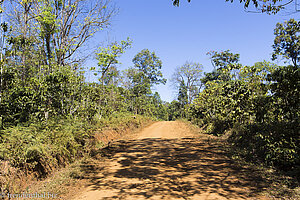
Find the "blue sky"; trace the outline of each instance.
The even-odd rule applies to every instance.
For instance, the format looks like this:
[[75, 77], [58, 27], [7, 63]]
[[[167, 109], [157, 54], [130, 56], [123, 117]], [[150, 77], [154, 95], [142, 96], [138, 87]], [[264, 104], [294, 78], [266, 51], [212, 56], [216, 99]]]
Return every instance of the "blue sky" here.
[[[233, 3], [225, 2], [225, 0], [208, 0], [204, 1], [194, 0], [190, 3], [185, 0], [181, 0], [181, 7], [173, 7], [171, 0], [153, 0], [149, 1], [141, 0], [114, 0], [114, 2], [119, 9], [119, 14], [113, 19], [111, 28], [106, 32], [96, 36], [96, 41], [105, 41], [124, 40], [129, 36], [133, 41], [132, 47], [120, 58], [121, 64], [118, 69], [123, 70], [133, 65], [132, 60], [135, 55], [143, 49], [147, 48], [151, 51], [155, 51], [156, 55], [162, 60], [163, 66], [162, 71], [165, 78], [170, 79], [173, 73], [175, 68], [183, 64], [187, 61], [197, 62], [203, 65], [204, 72], [208, 72], [212, 70], [212, 65], [206, 53], [212, 50], [220, 51], [229, 49], [234, 53], [239, 53], [241, 63], [245, 65], [252, 65], [256, 62], [271, 59], [272, 47], [274, 37], [273, 31], [277, 22], [282, 22], [291, 18], [299, 18], [299, 14], [289, 15], [282, 14], [272, 15], [252, 13], [245, 12], [242, 4], [237, 1]], [[163, 101], [171, 101], [176, 98], [175, 92], [169, 80], [166, 85], [158, 85], [153, 90], [158, 91]], [[88, 63], [93, 66], [93, 61]], [[92, 79], [91, 75], [87, 78]]]

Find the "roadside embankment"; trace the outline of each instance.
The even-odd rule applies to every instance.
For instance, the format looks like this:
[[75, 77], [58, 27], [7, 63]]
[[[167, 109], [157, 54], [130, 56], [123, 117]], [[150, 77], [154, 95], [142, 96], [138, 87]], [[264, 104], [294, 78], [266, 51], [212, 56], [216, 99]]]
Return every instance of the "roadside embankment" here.
[[[39, 192], [37, 193], [49, 192], [52, 194], [58, 193], [55, 185], [59, 186], [59, 180], [53, 180], [52, 184], [50, 179], [55, 177], [57, 173], [64, 179], [77, 176], [74, 170], [65, 169], [73, 163], [77, 163], [88, 159], [93, 156], [112, 141], [122, 137], [127, 134], [145, 126], [152, 122], [152, 118], [137, 115], [133, 117], [131, 114], [125, 113], [108, 118], [104, 118], [92, 121], [94, 123], [87, 123], [83, 120], [77, 119], [69, 119], [50, 121], [46, 123], [37, 123], [22, 127], [11, 127], [6, 129], [1, 132], [0, 155], [0, 166], [1, 170], [0, 179], [0, 192], [4, 197], [8, 194], [18, 194], [31, 192]], [[46, 180], [49, 184], [44, 185], [42, 180]], [[65, 174], [60, 174], [61, 170]]]

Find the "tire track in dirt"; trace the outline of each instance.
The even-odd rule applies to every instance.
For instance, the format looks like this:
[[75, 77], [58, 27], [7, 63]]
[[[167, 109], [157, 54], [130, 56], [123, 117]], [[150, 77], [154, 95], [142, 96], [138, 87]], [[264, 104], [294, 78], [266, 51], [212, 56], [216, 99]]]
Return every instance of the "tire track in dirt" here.
[[91, 179], [89, 186], [73, 200], [128, 199], [195, 199], [199, 200], [226, 199], [268, 199], [257, 195], [267, 187], [265, 183], [258, 174], [248, 168], [236, 166], [225, 154], [220, 144], [197, 137], [183, 122], [157, 122], [146, 128], [131, 139], [122, 140], [116, 141], [110, 149], [110, 158], [103, 163], [103, 170]]

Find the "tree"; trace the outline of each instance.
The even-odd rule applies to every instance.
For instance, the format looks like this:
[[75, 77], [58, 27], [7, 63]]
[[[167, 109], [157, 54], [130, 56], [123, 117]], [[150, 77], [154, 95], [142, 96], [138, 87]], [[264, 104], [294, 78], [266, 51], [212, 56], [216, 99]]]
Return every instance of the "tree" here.
[[[251, 5], [255, 7], [258, 10], [255, 12], [259, 12], [271, 14], [275, 14], [281, 10], [285, 9], [287, 6], [293, 3], [295, 4], [295, 11], [298, 12], [300, 11], [297, 8], [298, 5], [297, 0], [255, 0], [238, 0], [241, 2], [239, 3], [244, 3], [244, 7], [247, 8]], [[179, 6], [179, 4], [180, 0], [172, 0], [174, 6]], [[226, 2], [230, 1], [231, 3], [235, 0], [226, 0]], [[189, 2], [192, 0], [186, 0]]]
[[282, 56], [288, 60], [291, 60], [294, 66], [297, 67], [300, 60], [300, 21], [297, 21], [293, 19], [288, 20], [290, 21], [285, 21], [283, 24], [278, 22], [274, 31], [275, 38], [273, 47], [274, 51], [272, 55], [272, 59], [274, 60], [278, 58], [278, 56]]
[[239, 54], [234, 54], [229, 51], [231, 50], [228, 50], [219, 52], [215, 51], [211, 51], [206, 54], [209, 55], [211, 59], [212, 65], [217, 69], [221, 68], [225, 68], [229, 66], [230, 65], [236, 64], [239, 62], [240, 56]]
[[186, 117], [185, 106], [189, 103], [188, 100], [188, 91], [186, 86], [184, 82], [184, 81], [183, 79], [181, 83], [180, 83], [178, 95], [178, 101], [180, 105], [180, 109], [178, 111], [180, 112], [181, 118], [182, 118]]
[[[84, 44], [98, 32], [109, 26], [112, 18], [117, 12], [116, 8], [112, 7], [110, 0], [90, 1], [92, 0], [59, 0], [51, 1], [44, 0], [40, 1], [9, 1], [14, 9], [9, 12], [11, 12], [10, 23], [15, 29], [13, 34], [15, 37], [22, 35], [26, 42], [32, 36], [41, 41], [32, 43], [38, 47], [40, 52], [38, 52], [44, 56], [44, 63], [39, 63], [39, 65], [43, 65], [56, 64], [62, 66], [78, 62], [82, 60], [83, 56], [77, 54], [78, 50], [82, 48]], [[19, 27], [23, 27], [20, 34]]]
[[182, 108], [188, 103], [188, 93], [187, 88], [184, 82], [184, 80], [182, 80], [179, 87], [178, 98], [179, 103], [181, 104]]
[[273, 72], [269, 77], [269, 80], [272, 81], [271, 90], [274, 97], [278, 100], [274, 104], [278, 111], [277, 115], [282, 116], [290, 122], [297, 121], [299, 118], [299, 108], [300, 106], [299, 101], [300, 95], [299, 91], [300, 75], [300, 69], [299, 65], [300, 57], [300, 22], [293, 19], [288, 20], [283, 23], [277, 23], [276, 27], [274, 31], [275, 36], [274, 43], [273, 47], [274, 51], [272, 55], [272, 59], [274, 60], [278, 58], [278, 56], [283, 56], [287, 60], [292, 60], [292, 65], [282, 67]]
[[41, 65], [46, 65], [45, 61], [45, 57], [38, 48], [42, 46], [39, 33], [34, 20], [30, 15], [30, 9], [32, 8], [33, 2], [24, 2], [24, 3], [13, 1], [7, 1], [4, 3], [11, 3], [14, 9], [9, 9], [5, 12], [8, 21], [9, 31], [6, 37], [6, 63], [12, 67], [17, 69], [22, 81], [25, 82], [27, 78], [35, 72], [36, 75], [38, 67], [36, 67], [37, 63]]
[[279, 116], [283, 116], [284, 119], [288, 119], [289, 122], [298, 122], [299, 116], [300, 115], [299, 110], [300, 105], [299, 102], [300, 95], [299, 91], [300, 75], [300, 69], [299, 65], [300, 57], [300, 22], [293, 19], [288, 20], [283, 23], [277, 23], [274, 33], [275, 35], [274, 43], [273, 47], [274, 51], [272, 57], [273, 60], [278, 58], [278, 56], [283, 56], [287, 60], [292, 60], [292, 65], [282, 67], [273, 72], [269, 77], [269, 80], [272, 81], [271, 90], [275, 99], [274, 107], [276, 107], [276, 114]]
[[[110, 70], [110, 72], [116, 71], [111, 68], [114, 68], [119, 64], [118, 58], [125, 52], [125, 50], [131, 47], [132, 41], [128, 38], [127, 37], [127, 41], [121, 41], [119, 45], [117, 42], [114, 42], [107, 47], [107, 48], [100, 47], [97, 53], [96, 54], [96, 58], [98, 61], [98, 65], [99, 69], [97, 69], [97, 71], [95, 67], [90, 68], [93, 70], [96, 70], [96, 71], [95, 75], [101, 74], [99, 79], [101, 84], [103, 85], [105, 84], [105, 80], [110, 79], [107, 74]], [[112, 75], [114, 74], [109, 74]]]
[[97, 67], [92, 67], [91, 70], [95, 70], [94, 76], [100, 75], [99, 79], [100, 83], [99, 91], [100, 95], [98, 99], [98, 104], [99, 104], [97, 113], [100, 119], [104, 115], [108, 114], [112, 112], [112, 104], [111, 100], [116, 100], [118, 95], [116, 91], [116, 85], [112, 85], [117, 82], [112, 80], [118, 76], [119, 72], [116, 67], [120, 63], [118, 59], [125, 51], [128, 48], [130, 48], [132, 42], [128, 37], [126, 41], [121, 41], [120, 43], [114, 42], [106, 48], [102, 47], [99, 48], [96, 54], [96, 59], [98, 60]]
[[207, 82], [212, 81], [226, 81], [230, 80], [230, 73], [235, 73], [232, 71], [234, 71], [240, 68], [241, 66], [242, 65], [238, 64], [240, 56], [239, 54], [234, 54], [229, 51], [231, 50], [228, 50], [219, 52], [215, 51], [211, 51], [206, 54], [210, 56], [211, 60], [213, 67], [214, 65], [214, 69], [212, 72], [206, 73], [205, 72], [205, 76], [201, 79], [202, 83], [206, 85]]
[[168, 120], [170, 121], [178, 119], [182, 117], [182, 111], [181, 106], [179, 102], [175, 100], [174, 100], [166, 106], [169, 106], [167, 107], [168, 109]]
[[[57, 34], [54, 35], [53, 43], [53, 47], [55, 51], [55, 55], [57, 59], [57, 63], [61, 65], [80, 60], [76, 59], [75, 61], [74, 57], [78, 49], [79, 49], [91, 38], [98, 32], [108, 27], [113, 16], [115, 16], [118, 10], [112, 6], [110, 0], [100, 0], [96, 1], [84, 0], [64, 0], [60, 1], [56, 0], [53, 6], [57, 22], [58, 20]], [[66, 61], [71, 58], [73, 59], [66, 63]]]
[[284, 66], [274, 71], [268, 78], [272, 82], [271, 87], [271, 91], [275, 100], [273, 105], [276, 109], [275, 113], [279, 119], [286, 120], [291, 123], [299, 124], [300, 110], [300, 90], [299, 92], [300, 84], [300, 68], [296, 66]]
[[[156, 108], [158, 106], [150, 105], [153, 99], [158, 99], [158, 94], [152, 95], [151, 87], [156, 84], [162, 83], [165, 84], [167, 80], [163, 78], [161, 70], [162, 64], [161, 60], [156, 56], [154, 52], [151, 53], [148, 49], [144, 49], [136, 55], [133, 59], [134, 66], [128, 69], [123, 72], [123, 86], [130, 91], [128, 98], [130, 102], [131, 111], [133, 111], [137, 114], [142, 114], [153, 115], [154, 111], [153, 110], [154, 106]], [[160, 102], [161, 106], [163, 104]]]
[[[203, 68], [201, 64], [193, 62], [186, 62], [185, 64], [181, 66], [176, 68], [172, 78], [172, 82], [176, 85], [176, 88], [182, 88], [182, 89], [185, 87], [187, 91], [188, 101], [189, 105], [198, 93], [201, 87], [201, 80]], [[182, 84], [186, 85], [183, 88]]]
[[158, 58], [154, 52], [150, 52], [148, 49], [144, 49], [136, 55], [133, 59], [132, 62], [134, 63], [134, 67], [140, 71], [141, 72], [145, 74], [145, 78], [146, 76], [149, 80], [150, 85], [153, 86], [154, 84], [158, 84], [160, 83], [164, 84], [166, 83], [166, 79], [164, 79], [161, 71], [160, 71], [162, 67], [162, 63], [160, 59]]
[[147, 102], [150, 103], [150, 110], [151, 114], [159, 119], [166, 120], [168, 120], [168, 113], [166, 104], [162, 101], [158, 92], [156, 92], [150, 97], [150, 101]]
[[130, 92], [129, 96], [126, 98], [130, 99], [131, 111], [133, 111], [137, 114], [145, 114], [145, 109], [147, 106], [148, 98], [151, 94], [151, 89], [150, 80], [147, 75], [143, 72], [135, 68], [129, 68], [129, 69], [125, 71], [125, 74], [127, 81], [124, 86], [128, 88]]
[[[228, 79], [224, 80], [216, 80], [208, 81], [205, 88], [196, 98], [193, 103], [194, 115], [202, 118], [201, 125], [208, 124], [212, 124], [210, 131], [214, 132], [221, 131], [221, 132], [237, 123], [241, 124], [245, 123], [245, 124], [249, 123], [256, 118], [256, 120], [262, 116], [267, 116], [271, 109], [268, 110], [269, 104], [264, 105], [262, 100], [267, 99], [269, 88], [269, 83], [266, 79], [268, 74], [270, 74], [275, 66], [271, 65], [266, 62], [261, 63], [257, 63], [253, 66], [243, 66], [237, 70], [238, 75], [238, 79], [231, 78], [236, 75], [228, 73]], [[262, 105], [262, 108], [258, 107]]]
[[[14, 116], [11, 121], [29, 121], [34, 116], [38, 119], [48, 119], [48, 117], [40, 117], [41, 113], [51, 117], [56, 114], [63, 116], [73, 115], [81, 105], [83, 97], [82, 96], [83, 79], [78, 66], [78, 62], [82, 60], [84, 56], [78, 54], [79, 50], [86, 47], [83, 46], [94, 34], [109, 26], [112, 18], [116, 13], [116, 9], [111, 6], [110, 0], [101, 0], [96, 2], [89, 0], [59, 0], [49, 1], [45, 0], [37, 1], [14, 1], [6, 1], [13, 6], [7, 8], [7, 15], [10, 27], [10, 31], [7, 35], [6, 61], [5, 65], [9, 66], [14, 76], [14, 88], [4, 93], [12, 103], [5, 105], [7, 116]], [[116, 76], [116, 70], [112, 70], [108, 73], [104, 73], [106, 82], [111, 82], [111, 77]], [[14, 94], [15, 100], [11, 99]], [[112, 94], [112, 90], [108, 90]]]

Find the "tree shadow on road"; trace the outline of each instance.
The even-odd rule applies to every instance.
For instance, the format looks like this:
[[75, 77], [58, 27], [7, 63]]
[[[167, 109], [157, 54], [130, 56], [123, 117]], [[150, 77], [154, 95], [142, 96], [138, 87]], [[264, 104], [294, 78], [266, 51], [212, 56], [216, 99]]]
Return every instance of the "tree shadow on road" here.
[[257, 195], [270, 185], [267, 181], [262, 179], [257, 172], [246, 167], [239, 166], [229, 159], [219, 143], [209, 143], [206, 141], [194, 138], [170, 139], [147, 138], [147, 139], [123, 141], [118, 141], [110, 149], [108, 153], [109, 159], [106, 167], [96, 176], [92, 178], [90, 186], [93, 190], [115, 191], [111, 194], [102, 198], [103, 199], [188, 199], [256, 199]]

